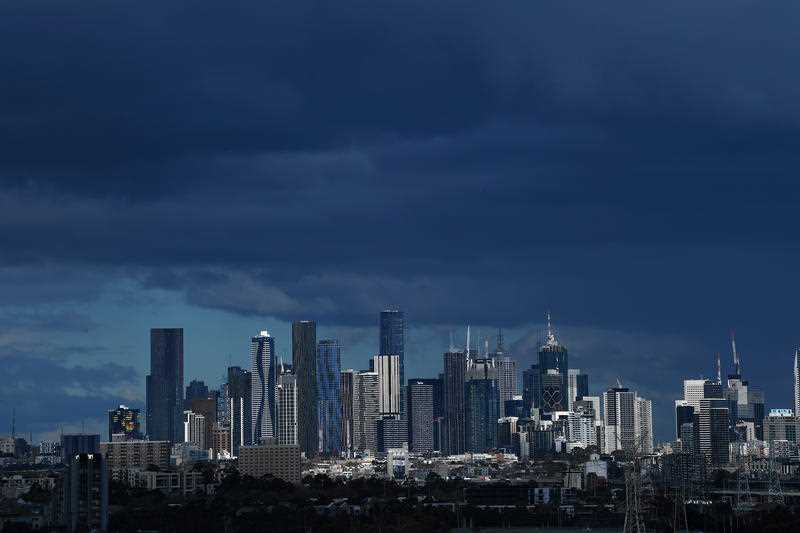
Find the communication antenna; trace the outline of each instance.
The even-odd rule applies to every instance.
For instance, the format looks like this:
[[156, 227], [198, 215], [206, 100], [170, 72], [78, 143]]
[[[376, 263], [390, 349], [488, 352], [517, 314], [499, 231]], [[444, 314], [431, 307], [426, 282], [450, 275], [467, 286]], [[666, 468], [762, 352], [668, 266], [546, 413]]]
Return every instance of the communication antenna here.
[[716, 357], [716, 363], [717, 381], [720, 385], [722, 383], [721, 376], [721, 361], [719, 352], [717, 352]]
[[731, 329], [731, 343], [733, 360], [734, 368], [736, 375], [741, 376], [741, 365], [739, 355], [736, 348], [735, 335], [735, 331]]

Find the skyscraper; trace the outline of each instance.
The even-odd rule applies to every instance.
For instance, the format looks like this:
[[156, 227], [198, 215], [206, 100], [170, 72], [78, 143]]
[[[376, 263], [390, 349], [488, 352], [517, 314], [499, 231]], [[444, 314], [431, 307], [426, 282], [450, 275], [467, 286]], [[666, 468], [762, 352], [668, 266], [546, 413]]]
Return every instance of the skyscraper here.
[[67, 531], [73, 532], [92, 531], [106, 531], [108, 522], [108, 484], [108, 469], [105, 464], [104, 457], [99, 453], [78, 453], [68, 457], [68, 468], [62, 481], [63, 485], [62, 494], [63, 494], [62, 507], [65, 527]]
[[795, 351], [794, 360], [794, 369], [793, 367], [794, 375], [794, 412], [796, 417], [800, 417], [800, 347]]
[[109, 423], [108, 441], [113, 441], [113, 435], [118, 434], [124, 435], [125, 439], [141, 439], [141, 429], [139, 417], [139, 409], [133, 409], [123, 405], [119, 405], [116, 409], [108, 411]]
[[275, 435], [275, 426], [276, 411], [275, 407], [276, 391], [276, 371], [274, 338], [266, 331], [261, 331], [258, 335], [251, 338], [251, 396], [252, 444], [259, 444], [267, 439], [273, 439]]
[[186, 387], [185, 404], [185, 409], [191, 409], [190, 404], [193, 399], [204, 399], [209, 397], [209, 387], [201, 380], [191, 380], [189, 385]]
[[297, 385], [298, 417], [298, 441], [301, 450], [308, 458], [316, 455], [319, 445], [318, 414], [317, 371], [316, 367], [317, 359], [316, 324], [312, 321], [303, 321], [292, 322], [292, 365], [295, 373]]
[[342, 408], [342, 449], [347, 452], [352, 452], [354, 448], [353, 404], [354, 394], [354, 370], [350, 369], [341, 372], [340, 377], [341, 383], [340, 388], [340, 392]]
[[395, 355], [377, 355], [373, 357], [372, 367], [374, 371], [378, 373], [379, 379], [379, 409], [381, 416], [400, 417], [400, 375], [399, 356]]
[[206, 432], [206, 419], [202, 414], [196, 413], [187, 409], [184, 413], [184, 442], [188, 443], [200, 449], [207, 449]]
[[568, 371], [568, 408], [572, 411], [572, 406], [574, 401], [588, 395], [588, 375], [581, 372], [581, 369], [574, 369], [570, 368]]
[[465, 449], [465, 388], [466, 354], [452, 348], [443, 354], [443, 386], [445, 429], [445, 452], [452, 455], [464, 453]]
[[408, 422], [408, 441], [410, 451], [417, 453], [428, 453], [434, 450], [434, 385], [424, 380], [409, 380], [407, 387], [407, 399], [406, 403]]
[[637, 452], [636, 439], [636, 410], [635, 393], [626, 388], [612, 388], [603, 394], [605, 431], [605, 438], [604, 453], [621, 450], [631, 453]]
[[277, 423], [276, 432], [277, 444], [282, 445], [297, 445], [298, 441], [297, 412], [297, 397], [296, 378], [290, 368], [282, 367], [279, 372], [276, 389], [277, 401], [276, 399]]
[[404, 312], [399, 310], [387, 310], [380, 312], [380, 331], [379, 354], [386, 355], [397, 355], [399, 359], [399, 383], [403, 389], [406, 386], [404, 368], [405, 357], [404, 353], [405, 337], [405, 321]]
[[151, 370], [147, 380], [147, 413], [146, 417], [147, 433], [152, 440], [165, 440], [174, 443], [183, 441], [183, 361], [183, 328], [154, 328], [150, 330], [151, 344]]
[[317, 378], [319, 433], [319, 451], [327, 455], [338, 455], [341, 451], [342, 435], [342, 413], [340, 363], [341, 348], [338, 340], [332, 339], [319, 340], [317, 355]]
[[227, 402], [228, 410], [227, 417], [230, 427], [230, 451], [233, 456], [238, 456], [240, 447], [252, 443], [252, 417], [251, 390], [252, 384], [250, 372], [237, 366], [228, 367], [227, 384]]
[[492, 355], [494, 365], [497, 369], [498, 393], [499, 408], [498, 411], [500, 416], [506, 416], [504, 407], [505, 401], [510, 400], [518, 393], [518, 378], [516, 361], [504, 349], [502, 331], [498, 331], [496, 350]]
[[637, 395], [635, 398], [635, 418], [634, 422], [635, 430], [635, 442], [641, 453], [648, 454], [653, 453], [653, 436], [652, 413], [652, 402]]
[[377, 372], [359, 372], [354, 375], [353, 402], [354, 450], [358, 452], [364, 451], [377, 452], [377, 421], [380, 416], [379, 407], [379, 378]]
[[[562, 405], [563, 410], [567, 408], [568, 382], [568, 352], [565, 346], [559, 344], [551, 323], [550, 314], [547, 312], [547, 330], [545, 340], [539, 347], [538, 353], [539, 387], [534, 406], [549, 410], [544, 401], [545, 385], [545, 376], [559, 375], [560, 385], [556, 386], [555, 378], [547, 378], [550, 397], [546, 399], [549, 406], [555, 404]], [[556, 393], [561, 397], [557, 400], [553, 397]]]
[[525, 417], [530, 416], [531, 410], [533, 407], [539, 408], [539, 400], [540, 372], [538, 364], [534, 364], [528, 369], [523, 372], [523, 391], [522, 395], [523, 399], [523, 408]]
[[496, 447], [498, 412], [497, 388], [495, 379], [471, 379], [467, 381], [465, 391], [465, 437], [467, 450], [476, 453], [481, 453]]

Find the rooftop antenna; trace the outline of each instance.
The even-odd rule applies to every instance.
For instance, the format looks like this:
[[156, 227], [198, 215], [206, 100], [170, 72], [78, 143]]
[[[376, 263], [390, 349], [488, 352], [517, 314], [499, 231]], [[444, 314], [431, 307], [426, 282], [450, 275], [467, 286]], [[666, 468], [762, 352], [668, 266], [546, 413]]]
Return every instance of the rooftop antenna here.
[[471, 349], [470, 326], [470, 325], [467, 325], [466, 336], [466, 348], [468, 357]]
[[721, 363], [720, 354], [718, 351], [716, 354], [716, 366], [717, 378], [717, 382], [721, 384], [722, 383], [721, 378]]
[[496, 351], [501, 352], [503, 351], [503, 337], [502, 328], [498, 328], [497, 342], [497, 346]]
[[731, 342], [733, 361], [735, 373], [736, 375], [741, 376], [741, 367], [739, 355], [736, 348], [735, 337], [735, 331], [731, 329]]
[[622, 387], [623, 389], [621, 381], [618, 376], [616, 379], [617, 387], [621, 389]]
[[454, 351], [455, 353], [454, 335], [452, 330], [450, 330], [449, 334], [450, 338], [449, 343], [449, 352], [453, 353]]
[[557, 343], [554, 332], [552, 326], [551, 318], [551, 314], [549, 309], [546, 314], [546, 344], [550, 346], [556, 345]]

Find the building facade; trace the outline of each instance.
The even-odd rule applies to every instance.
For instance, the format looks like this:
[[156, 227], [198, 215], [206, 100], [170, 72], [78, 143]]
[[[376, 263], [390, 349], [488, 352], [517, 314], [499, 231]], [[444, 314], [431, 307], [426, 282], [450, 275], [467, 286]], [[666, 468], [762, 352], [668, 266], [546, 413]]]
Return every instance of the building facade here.
[[120, 404], [117, 408], [108, 412], [108, 440], [111, 441], [114, 435], [120, 435], [125, 439], [142, 439], [141, 429], [141, 425], [139, 417], [140, 413], [139, 409], [133, 409]]
[[183, 328], [155, 328], [150, 330], [151, 350], [150, 373], [146, 378], [147, 388], [146, 392], [147, 402], [146, 417], [147, 433], [150, 438], [156, 440], [167, 440], [173, 443], [181, 442], [183, 438], [183, 400], [184, 386], [183, 373], [184, 367]]
[[466, 353], [452, 349], [443, 354], [443, 387], [445, 430], [444, 442], [445, 444], [443, 452], [451, 455], [464, 453], [466, 449], [465, 438], [465, 391]]
[[274, 338], [269, 335], [268, 331], [263, 330], [258, 335], [251, 338], [251, 418], [252, 438], [250, 442], [257, 444], [267, 440], [275, 438], [276, 398], [276, 363]]
[[301, 451], [309, 458], [317, 454], [319, 446], [317, 375], [317, 355], [316, 322], [304, 320], [292, 322], [292, 366], [295, 373], [297, 386], [298, 440]]
[[301, 480], [301, 453], [298, 445], [282, 445], [266, 443], [255, 446], [245, 446], [241, 448], [237, 467], [240, 473], [257, 479], [267, 475], [292, 483], [298, 484]]
[[317, 352], [317, 364], [318, 422], [320, 439], [318, 451], [325, 455], [338, 455], [342, 450], [342, 410], [340, 366], [341, 348], [339, 341], [334, 339], [325, 339], [319, 341]]

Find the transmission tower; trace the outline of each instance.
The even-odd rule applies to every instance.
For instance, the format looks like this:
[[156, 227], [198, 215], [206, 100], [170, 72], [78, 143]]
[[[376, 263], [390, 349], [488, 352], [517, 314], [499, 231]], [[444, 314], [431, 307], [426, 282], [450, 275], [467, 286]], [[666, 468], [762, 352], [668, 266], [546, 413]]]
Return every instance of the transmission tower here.
[[687, 514], [686, 512], [685, 495], [683, 489], [677, 489], [676, 487], [674, 495], [673, 530], [674, 533], [682, 530], [687, 532], [689, 531]]
[[736, 508], [737, 512], [744, 512], [750, 510], [752, 507], [752, 498], [749, 483], [749, 458], [739, 459], [739, 467], [737, 470], [737, 495]]
[[775, 460], [775, 453], [773, 439], [770, 437], [769, 446], [770, 446], [769, 453], [769, 503], [772, 503], [782, 505], [785, 503], [784, 496], [781, 485], [779, 474], [776, 469]]

